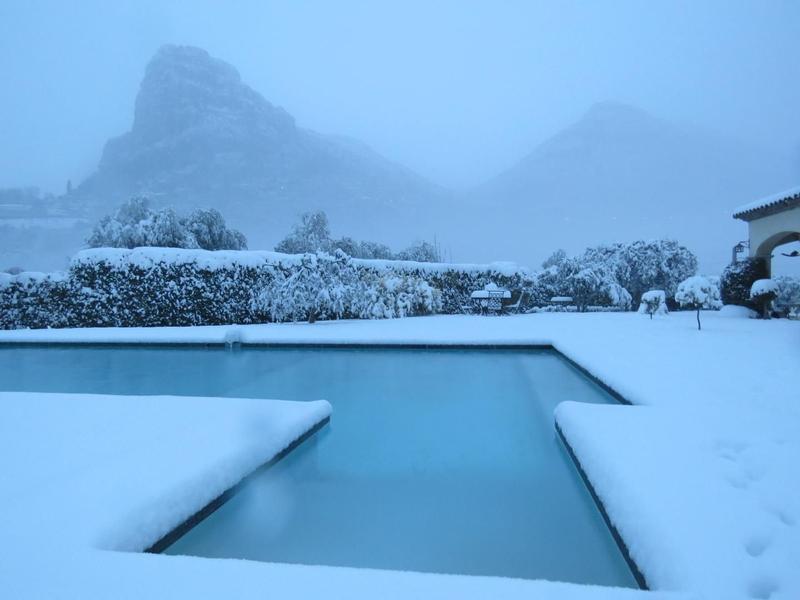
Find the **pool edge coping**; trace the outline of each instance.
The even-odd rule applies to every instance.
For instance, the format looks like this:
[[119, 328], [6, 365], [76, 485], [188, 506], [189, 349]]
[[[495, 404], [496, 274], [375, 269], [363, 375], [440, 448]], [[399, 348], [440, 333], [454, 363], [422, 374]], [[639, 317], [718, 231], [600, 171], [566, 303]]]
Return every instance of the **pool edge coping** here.
[[613, 522], [589, 477], [568, 440], [557, 420], [553, 421], [559, 440], [567, 452], [573, 464], [589, 492], [617, 546], [640, 589], [646, 591], [651, 591], [646, 578], [633, 558], [623, 537]]
[[224, 491], [147, 547], [142, 552], [150, 554], [161, 554], [196, 526], [224, 505], [248, 483], [260, 474], [274, 466], [298, 447], [330, 423], [330, 414], [316, 422], [270, 459], [247, 474], [237, 483]]

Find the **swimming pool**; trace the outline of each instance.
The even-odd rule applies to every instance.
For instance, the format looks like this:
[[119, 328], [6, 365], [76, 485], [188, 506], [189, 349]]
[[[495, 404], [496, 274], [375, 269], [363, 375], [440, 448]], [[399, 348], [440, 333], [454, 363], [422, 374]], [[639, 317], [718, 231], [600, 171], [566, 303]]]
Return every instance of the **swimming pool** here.
[[0, 347], [0, 390], [193, 395], [307, 400], [325, 398], [334, 405], [331, 422], [271, 468], [262, 472], [222, 507], [167, 549], [166, 553], [296, 563], [532, 578], [635, 587], [635, 581], [592, 499], [555, 433], [552, 412], [564, 400], [602, 403], [615, 400], [551, 350], [494, 350], [294, 348], [247, 348], [235, 351], [218, 348], [178, 347]]

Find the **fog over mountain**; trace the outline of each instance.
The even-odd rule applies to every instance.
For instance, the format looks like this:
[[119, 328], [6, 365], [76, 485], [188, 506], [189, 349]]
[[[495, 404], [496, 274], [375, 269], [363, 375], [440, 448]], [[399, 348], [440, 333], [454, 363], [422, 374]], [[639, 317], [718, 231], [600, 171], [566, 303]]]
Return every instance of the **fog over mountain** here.
[[243, 82], [236, 68], [196, 47], [168, 45], [161, 48], [148, 64], [137, 96], [131, 130], [108, 141], [95, 172], [53, 203], [47, 216], [84, 220], [52, 247], [47, 222], [33, 223], [25, 250], [0, 247], [0, 259], [34, 269], [62, 268], [71, 248], [79, 249], [91, 223], [134, 195], [148, 195], [156, 206], [170, 205], [183, 212], [195, 207], [214, 207], [248, 237], [251, 248], [272, 248], [302, 211], [322, 209], [328, 212], [335, 234], [379, 241], [398, 248], [418, 239], [438, 238], [448, 256], [457, 261], [513, 260], [535, 266], [557, 247], [574, 253], [597, 243], [664, 237], [676, 238], [700, 255], [701, 267], [716, 273], [728, 260], [730, 247], [741, 238], [741, 228], [729, 216], [735, 206], [792, 184], [800, 178], [800, 170], [789, 155], [690, 126], [668, 122], [631, 106], [608, 101], [592, 106], [580, 120], [539, 145], [517, 163], [482, 185], [458, 193], [442, 188], [382, 156], [356, 140], [314, 132], [297, 126], [293, 117]]
[[171, 45], [162, 47], [148, 65], [136, 101], [132, 130], [107, 142], [98, 169], [68, 197], [71, 209], [96, 215], [107, 212], [132, 195], [147, 195], [157, 204], [168, 204], [182, 210], [198, 206], [214, 206], [247, 234], [253, 248], [273, 245], [302, 211], [325, 209], [334, 223], [351, 235], [372, 235], [390, 243], [403, 243], [411, 233], [397, 229], [397, 218], [410, 224], [414, 221], [408, 217], [434, 203], [444, 203], [445, 191], [386, 159], [358, 141], [299, 128], [290, 114], [270, 103], [243, 82], [235, 68], [198, 48]]
[[625, 241], [637, 238], [669, 237], [677, 239], [697, 253], [704, 268], [718, 268], [730, 258], [730, 247], [739, 240], [743, 228], [730, 217], [734, 207], [789, 186], [800, 177], [800, 165], [793, 164], [791, 154], [760, 147], [696, 127], [668, 122], [636, 108], [613, 102], [596, 103], [579, 121], [542, 143], [515, 165], [471, 192], [471, 201], [497, 214], [496, 227], [502, 228], [507, 215], [514, 215], [513, 223], [525, 223], [524, 233], [499, 244], [498, 249], [511, 256], [530, 256], [544, 248], [562, 247], [577, 252], [584, 246], [602, 242]]

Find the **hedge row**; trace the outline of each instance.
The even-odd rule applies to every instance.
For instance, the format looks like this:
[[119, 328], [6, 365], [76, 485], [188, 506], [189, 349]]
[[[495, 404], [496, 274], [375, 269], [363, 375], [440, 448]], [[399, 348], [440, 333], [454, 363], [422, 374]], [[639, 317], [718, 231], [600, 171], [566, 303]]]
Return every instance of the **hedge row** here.
[[452, 314], [462, 312], [471, 292], [489, 283], [524, 292], [522, 308], [545, 305], [552, 292], [538, 282], [536, 275], [510, 264], [480, 265], [460, 265], [352, 259], [343, 254], [289, 255], [267, 252], [206, 251], [158, 248], [92, 249], [77, 254], [66, 274], [0, 274], [0, 329], [111, 326], [172, 326], [263, 323], [271, 321], [348, 318], [380, 318], [437, 313]]

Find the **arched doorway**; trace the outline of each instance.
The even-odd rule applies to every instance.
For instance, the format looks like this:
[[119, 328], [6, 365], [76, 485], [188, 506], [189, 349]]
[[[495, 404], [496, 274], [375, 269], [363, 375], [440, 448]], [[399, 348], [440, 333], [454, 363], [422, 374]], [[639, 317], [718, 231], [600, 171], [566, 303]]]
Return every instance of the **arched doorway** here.
[[[768, 271], [771, 277], [773, 270], [772, 265], [775, 252], [778, 247], [800, 241], [800, 231], [783, 231], [774, 234], [763, 240], [755, 249], [752, 255], [756, 257], [765, 258]], [[800, 255], [796, 260], [800, 263]], [[791, 254], [791, 250], [785, 254]]]
[[[772, 260], [775, 249], [780, 246], [800, 241], [800, 187], [769, 197], [742, 207], [735, 212], [733, 216], [748, 223], [749, 245], [749, 253], [751, 257], [763, 258], [766, 263], [767, 271], [771, 276], [772, 270]], [[800, 261], [800, 257], [793, 260]]]

